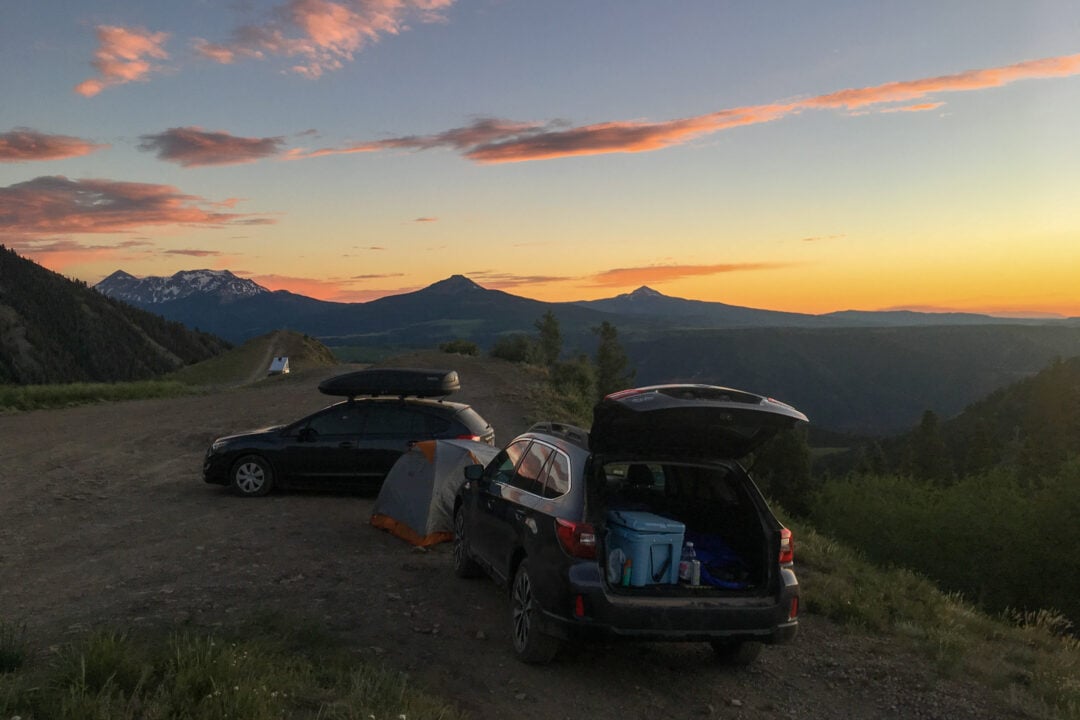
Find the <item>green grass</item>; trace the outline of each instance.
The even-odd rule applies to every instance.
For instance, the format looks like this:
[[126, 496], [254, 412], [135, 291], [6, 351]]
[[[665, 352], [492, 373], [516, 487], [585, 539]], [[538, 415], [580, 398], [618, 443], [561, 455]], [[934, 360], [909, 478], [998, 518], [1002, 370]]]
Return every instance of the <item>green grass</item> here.
[[173, 380], [149, 380], [143, 381], [108, 383], [79, 383], [40, 385], [0, 385], [0, 410], [19, 411], [68, 407], [103, 402], [152, 398], [174, 397], [193, 394], [192, 386]]
[[1033, 718], [1080, 718], [1080, 639], [1067, 633], [1071, 625], [1059, 614], [1047, 611], [1024, 614], [1010, 613], [997, 618], [978, 611], [958, 594], [944, 594], [929, 580], [907, 569], [877, 567], [860, 554], [806, 526], [791, 523], [797, 544], [796, 559], [805, 610], [853, 627], [905, 641], [928, 658], [942, 675], [969, 678], [995, 692], [1009, 708]]
[[280, 616], [256, 618], [235, 631], [212, 633], [191, 629], [149, 631], [137, 634], [120, 630], [92, 632], [58, 649], [51, 656], [0, 677], [0, 718], [20, 717], [41, 720], [122, 720], [140, 718], [187, 718], [195, 720], [291, 718], [329, 720], [407, 717], [411, 720], [456, 720], [464, 717], [457, 709], [413, 686], [405, 675], [362, 662], [317, 626]]
[[21, 668], [26, 662], [29, 656], [29, 645], [26, 639], [25, 626], [12, 624], [0, 620], [0, 674], [12, 672]]

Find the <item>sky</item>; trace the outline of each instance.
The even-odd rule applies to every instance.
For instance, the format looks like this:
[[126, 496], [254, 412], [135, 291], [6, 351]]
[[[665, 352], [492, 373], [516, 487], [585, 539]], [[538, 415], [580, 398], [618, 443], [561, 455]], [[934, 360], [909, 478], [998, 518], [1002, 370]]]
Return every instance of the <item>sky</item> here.
[[605, 298], [646, 285], [667, 295], [793, 312], [896, 309], [1080, 317], [1080, 2], [965, 0], [898, 3], [707, 0], [263, 0], [38, 0], [6, 4], [0, 12], [0, 243], [56, 272], [94, 284], [118, 268], [140, 277], [201, 268], [226, 269], [260, 284], [328, 300], [359, 302], [418, 289], [457, 273], [483, 286], [549, 302]]

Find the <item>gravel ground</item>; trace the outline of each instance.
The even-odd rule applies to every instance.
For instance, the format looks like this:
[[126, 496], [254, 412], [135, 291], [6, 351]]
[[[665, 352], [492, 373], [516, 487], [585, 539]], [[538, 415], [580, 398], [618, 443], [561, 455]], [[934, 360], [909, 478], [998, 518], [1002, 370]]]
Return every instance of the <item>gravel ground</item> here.
[[[26, 622], [32, 638], [51, 644], [98, 625], [181, 623], [207, 628], [231, 623], [261, 609], [318, 618], [353, 645], [360, 656], [408, 672], [416, 682], [479, 718], [627, 720], [631, 718], [1007, 718], [984, 689], [960, 679], [940, 678], [924, 658], [897, 648], [891, 640], [850, 632], [818, 616], [803, 616], [799, 637], [791, 645], [767, 648], [752, 669], [730, 669], [715, 664], [705, 644], [626, 644], [571, 647], [550, 667], [528, 667], [513, 659], [509, 638], [509, 605], [504, 593], [487, 580], [464, 581], [452, 575], [448, 545], [421, 552], [367, 524], [373, 499], [342, 494], [277, 493], [262, 499], [242, 499], [201, 481], [201, 457], [214, 436], [289, 421], [329, 403], [314, 389], [319, 380], [344, 369], [334, 368], [304, 375], [268, 378], [248, 387], [206, 396], [130, 402], [0, 416], [0, 618]], [[471, 404], [497, 428], [497, 440], [505, 441], [526, 427], [527, 394], [518, 368], [490, 360], [421, 354], [398, 364], [456, 366], [464, 388], [455, 398]]]

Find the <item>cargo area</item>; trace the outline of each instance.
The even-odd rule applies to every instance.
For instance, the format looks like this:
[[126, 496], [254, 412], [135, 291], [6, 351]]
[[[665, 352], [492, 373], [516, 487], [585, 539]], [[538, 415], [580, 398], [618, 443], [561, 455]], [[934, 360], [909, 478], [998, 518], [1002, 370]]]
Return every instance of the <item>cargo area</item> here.
[[[598, 558], [610, 591], [662, 595], [760, 594], [768, 590], [770, 534], [763, 523], [756, 489], [738, 465], [708, 465], [661, 462], [636, 462], [632, 463], [608, 463], [597, 469], [589, 490], [589, 514], [598, 529]], [[697, 563], [689, 562], [680, 569], [686, 544], [692, 544]]]

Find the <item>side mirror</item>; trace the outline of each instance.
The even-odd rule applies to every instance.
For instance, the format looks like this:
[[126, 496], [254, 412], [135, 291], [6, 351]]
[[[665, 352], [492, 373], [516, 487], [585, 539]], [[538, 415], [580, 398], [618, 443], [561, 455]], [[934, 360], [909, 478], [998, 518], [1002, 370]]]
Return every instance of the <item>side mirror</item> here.
[[472, 481], [478, 481], [482, 479], [484, 470], [484, 466], [479, 464], [464, 466], [463, 472], [466, 479]]

